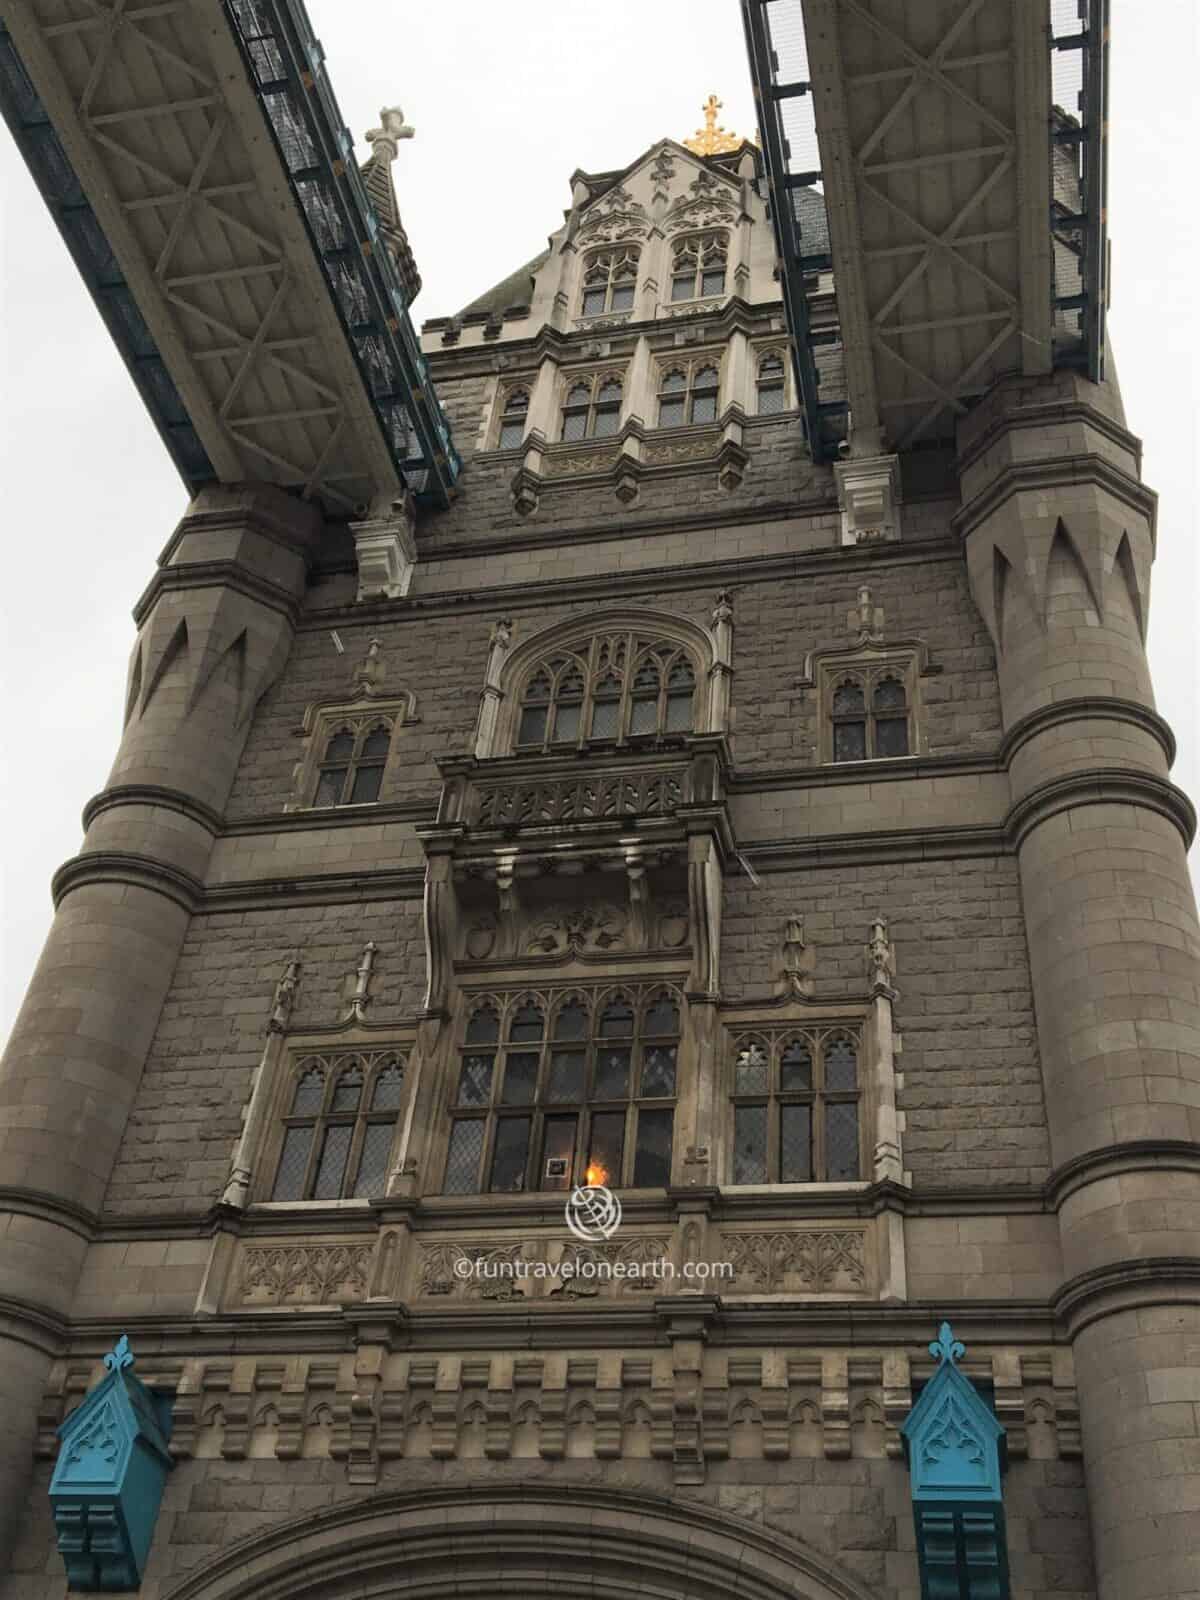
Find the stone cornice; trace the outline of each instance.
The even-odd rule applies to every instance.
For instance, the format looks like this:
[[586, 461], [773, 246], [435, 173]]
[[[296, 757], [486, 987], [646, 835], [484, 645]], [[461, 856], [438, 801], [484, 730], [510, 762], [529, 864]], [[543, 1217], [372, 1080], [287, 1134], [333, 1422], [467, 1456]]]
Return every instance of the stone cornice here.
[[192, 589], [219, 587], [230, 590], [281, 614], [294, 625], [300, 615], [301, 601], [291, 590], [250, 572], [237, 561], [205, 561], [158, 569], [133, 608], [133, 619], [139, 626], [162, 594]]
[[1052, 779], [1036, 787], [1014, 804], [1005, 822], [1012, 848], [1017, 848], [1034, 828], [1053, 817], [1085, 805], [1133, 805], [1154, 811], [1175, 824], [1188, 848], [1196, 831], [1196, 810], [1185, 793], [1167, 780], [1148, 773], [1119, 768], [1092, 768]]
[[1032, 462], [1006, 464], [980, 493], [964, 504], [951, 520], [952, 527], [964, 539], [996, 512], [999, 506], [1018, 493], [1034, 491], [1059, 489], [1084, 483], [1097, 483], [1148, 520], [1153, 534], [1158, 497], [1137, 479], [1126, 473], [1096, 452], [1076, 455], [1045, 457]]
[[419, 899], [423, 896], [425, 876], [423, 867], [380, 869], [349, 873], [303, 874], [284, 877], [241, 880], [209, 886], [196, 910], [201, 914], [224, 913], [229, 911], [263, 909], [273, 905], [336, 904], [394, 899]]
[[1173, 765], [1176, 754], [1176, 743], [1172, 730], [1162, 717], [1149, 708], [1135, 702], [1116, 697], [1089, 696], [1060, 700], [1041, 707], [1021, 719], [1006, 732], [998, 751], [999, 760], [1005, 768], [1009, 767], [1016, 752], [1035, 737], [1064, 724], [1090, 720], [1128, 723], [1150, 734], [1162, 746], [1168, 767]]
[[990, 420], [985, 428], [966, 445], [957, 458], [960, 475], [964, 473], [1005, 434], [1024, 428], [1035, 428], [1041, 431], [1077, 421], [1102, 434], [1133, 455], [1140, 471], [1142, 452], [1142, 441], [1114, 419], [1084, 401], [1066, 399], [1043, 401], [1002, 410]]
[[185, 816], [215, 837], [222, 831], [222, 819], [218, 812], [180, 791], [154, 785], [114, 785], [96, 794], [85, 804], [81, 820], [85, 832], [95, 818], [106, 811], [128, 805], [138, 805], [170, 810]]
[[945, 754], [780, 768], [732, 768], [727, 779], [728, 792], [733, 796], [771, 790], [819, 788], [936, 778], [1001, 774], [1005, 769], [1003, 761], [993, 752]]
[[1080, 1274], [1063, 1285], [1052, 1300], [1055, 1314], [1065, 1322], [1072, 1340], [1087, 1326], [1113, 1315], [1169, 1304], [1185, 1303], [1200, 1306], [1200, 1255], [1138, 1258], [1114, 1263]]
[[204, 898], [204, 887], [200, 880], [184, 870], [137, 853], [118, 851], [99, 851], [77, 855], [59, 868], [52, 879], [51, 892], [56, 910], [68, 893], [82, 886], [99, 883], [114, 883], [141, 888], [167, 897], [191, 914], [198, 910]]
[[[448, 590], [397, 601], [347, 602], [318, 611], [309, 610], [298, 629], [322, 631], [339, 622], [369, 626], [417, 621], [442, 614], [493, 614], [516, 603], [525, 608], [591, 601], [612, 602], [615, 580], [625, 600], [635, 594], [707, 589], [784, 578], [865, 573], [878, 564], [900, 566], [925, 564], [933, 560], [962, 561], [958, 546], [942, 537], [924, 540], [841, 547], [831, 545], [812, 551], [791, 551], [761, 556], [734, 556], [686, 567], [659, 566], [622, 570], [616, 580], [612, 571], [582, 577], [527, 580], [475, 590]], [[429, 559], [440, 561], [466, 559], [464, 551], [429, 552]], [[472, 547], [472, 560], [514, 546]], [[638, 530], [630, 526], [612, 533], [613, 538], [628, 538]], [[560, 549], [568, 541], [561, 537], [549, 541]], [[689, 518], [688, 527], [700, 525]]]
[[15, 1297], [0, 1294], [0, 1340], [22, 1343], [51, 1358], [56, 1358], [62, 1354], [70, 1335], [70, 1326], [67, 1321], [52, 1311]]
[[220, 829], [221, 837], [244, 836], [360, 826], [378, 827], [394, 823], [428, 823], [434, 821], [438, 807], [438, 794], [434, 792], [424, 799], [400, 802], [378, 802], [369, 806], [305, 807], [290, 811], [267, 812], [226, 822]]
[[[167, 566], [188, 536], [195, 533], [231, 530], [238, 533], [250, 532], [308, 561], [313, 555], [314, 541], [313, 536], [297, 535], [294, 524], [296, 515], [305, 503], [288, 496], [281, 490], [273, 491], [285, 503], [277, 508], [263, 501], [261, 494], [262, 485], [257, 485], [250, 493], [247, 503], [191, 508], [175, 528], [158, 558], [160, 566]], [[315, 508], [310, 501], [306, 508], [310, 519], [319, 522]]]
[[808, 869], [822, 865], [862, 865], [1001, 856], [1011, 853], [1010, 839], [1002, 826], [943, 825], [920, 829], [884, 830], [809, 838], [748, 841], [741, 850], [757, 871]]
[[90, 1243], [101, 1223], [98, 1214], [63, 1198], [44, 1191], [12, 1186], [0, 1186], [0, 1214], [12, 1214], [32, 1217], [75, 1234]]

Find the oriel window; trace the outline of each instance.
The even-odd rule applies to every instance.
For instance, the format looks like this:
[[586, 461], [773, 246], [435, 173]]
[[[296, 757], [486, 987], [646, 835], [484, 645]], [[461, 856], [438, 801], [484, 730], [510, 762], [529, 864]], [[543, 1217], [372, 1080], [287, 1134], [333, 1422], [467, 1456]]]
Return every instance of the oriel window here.
[[317, 807], [372, 803], [378, 800], [391, 743], [392, 729], [386, 721], [365, 721], [358, 725], [344, 724], [333, 731], [326, 744], [319, 770], [312, 804]]
[[662, 428], [714, 421], [717, 416], [720, 382], [719, 367], [709, 363], [701, 363], [692, 368], [673, 367], [664, 372], [660, 382], [658, 426]]
[[572, 650], [558, 652], [535, 666], [527, 677], [520, 698], [515, 744], [518, 751], [545, 750], [596, 743], [620, 743], [690, 731], [695, 727], [697, 682], [693, 661], [682, 647], [664, 642], [646, 642], [629, 635], [601, 636]]
[[680, 1014], [678, 997], [670, 989], [636, 989], [601, 992], [576, 991], [548, 997], [524, 996], [480, 1002], [467, 1021], [451, 1101], [451, 1124], [443, 1191], [447, 1193], [562, 1191], [586, 1182], [611, 1187], [665, 1187], [670, 1178]]
[[402, 1094], [405, 1059], [394, 1050], [305, 1056], [295, 1064], [283, 1121], [283, 1135], [270, 1199], [307, 1201], [380, 1196], [384, 1193]]
[[733, 1135], [732, 1184], [857, 1181], [862, 1171], [860, 1114], [859, 1041], [854, 1031], [840, 1029], [746, 1034], [735, 1039], [732, 1069]]

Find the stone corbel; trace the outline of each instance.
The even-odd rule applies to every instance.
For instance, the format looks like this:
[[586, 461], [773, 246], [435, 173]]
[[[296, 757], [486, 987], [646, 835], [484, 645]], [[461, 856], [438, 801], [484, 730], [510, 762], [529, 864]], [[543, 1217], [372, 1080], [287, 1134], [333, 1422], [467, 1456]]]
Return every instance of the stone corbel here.
[[706, 831], [690, 834], [688, 842], [688, 869], [690, 936], [693, 953], [693, 964], [689, 979], [689, 991], [699, 995], [716, 995], [719, 990], [720, 925], [722, 894], [722, 871], [715, 840]]
[[358, 588], [356, 598], [359, 602], [379, 598], [395, 599], [407, 594], [417, 558], [415, 534], [415, 500], [406, 490], [400, 498], [372, 510], [366, 519], [348, 524], [354, 538], [358, 570]]
[[631, 417], [626, 424], [621, 441], [620, 451], [612, 471], [614, 493], [623, 504], [629, 506], [635, 504], [640, 495], [640, 486], [643, 467], [643, 443], [640, 419]]
[[722, 440], [717, 455], [717, 481], [720, 488], [726, 491], [734, 490], [742, 483], [749, 460], [749, 455], [743, 447], [744, 421], [744, 412], [739, 404], [735, 403], [728, 406], [722, 418]]
[[645, 863], [640, 848], [635, 844], [625, 846], [625, 865], [629, 898], [629, 930], [631, 947], [645, 950], [649, 945], [649, 900]]
[[732, 687], [733, 607], [730, 591], [722, 590], [718, 595], [711, 619], [714, 644], [713, 661], [710, 670], [710, 699], [709, 732], [728, 734]]
[[883, 456], [853, 457], [834, 463], [834, 471], [841, 513], [842, 545], [852, 545], [898, 540], [900, 536], [899, 508], [901, 496], [899, 460], [895, 455]]
[[511, 481], [511, 487], [514, 509], [521, 515], [532, 515], [538, 508], [544, 477], [544, 458], [546, 439], [539, 429], [533, 429], [526, 438], [524, 454], [521, 465], [515, 472]]
[[426, 840], [427, 863], [424, 896], [424, 925], [426, 948], [427, 980], [424, 1008], [427, 1012], [442, 1012], [446, 1009], [449, 975], [451, 966], [454, 913], [453, 863], [452, 858], [453, 840], [446, 841], [444, 837]]

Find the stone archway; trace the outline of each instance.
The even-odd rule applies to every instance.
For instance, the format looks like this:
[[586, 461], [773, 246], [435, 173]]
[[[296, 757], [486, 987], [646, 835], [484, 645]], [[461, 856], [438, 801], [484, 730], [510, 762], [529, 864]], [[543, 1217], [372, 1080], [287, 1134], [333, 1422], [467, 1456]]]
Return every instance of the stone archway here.
[[169, 1592], [169, 1600], [471, 1600], [651, 1600], [832, 1600], [873, 1600], [867, 1590], [797, 1542], [706, 1506], [618, 1490], [512, 1486], [378, 1495], [279, 1526], [229, 1549], [203, 1573], [189, 1575]]

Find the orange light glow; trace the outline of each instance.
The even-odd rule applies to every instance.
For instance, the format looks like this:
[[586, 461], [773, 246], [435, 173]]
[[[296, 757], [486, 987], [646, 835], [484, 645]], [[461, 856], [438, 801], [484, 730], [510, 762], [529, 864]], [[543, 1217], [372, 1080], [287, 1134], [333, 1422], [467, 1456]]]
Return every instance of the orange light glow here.
[[586, 1171], [585, 1177], [587, 1186], [604, 1186], [607, 1181], [607, 1169], [602, 1166], [590, 1165]]

